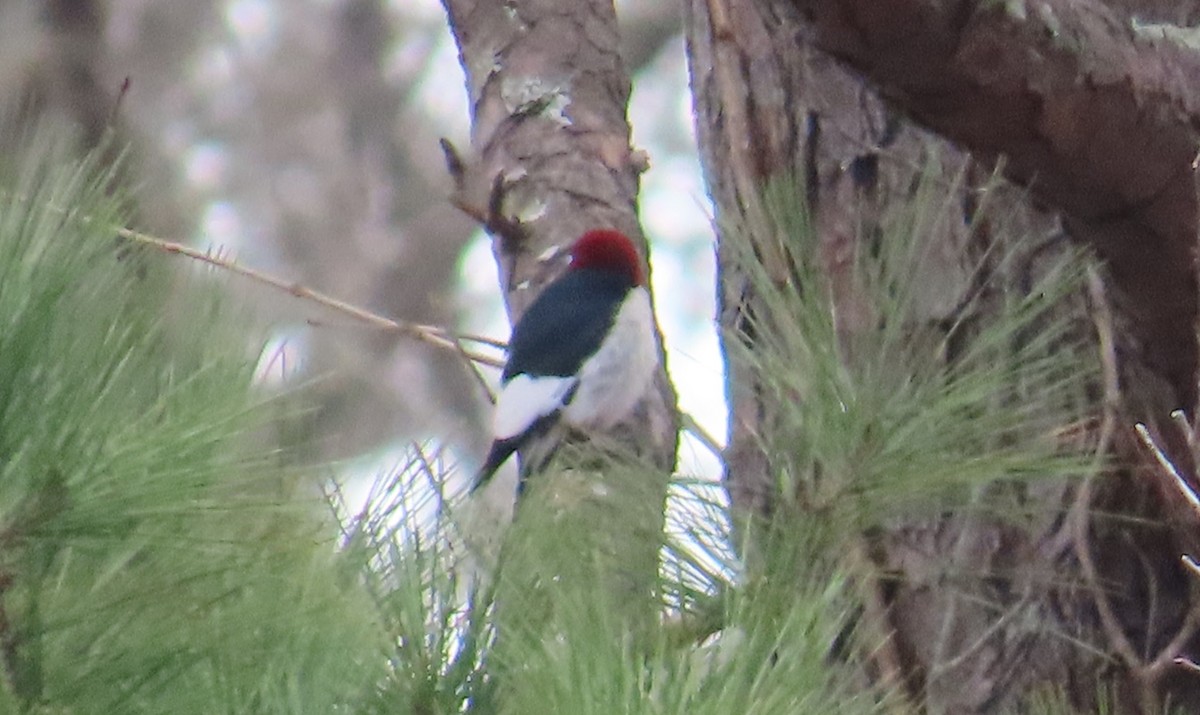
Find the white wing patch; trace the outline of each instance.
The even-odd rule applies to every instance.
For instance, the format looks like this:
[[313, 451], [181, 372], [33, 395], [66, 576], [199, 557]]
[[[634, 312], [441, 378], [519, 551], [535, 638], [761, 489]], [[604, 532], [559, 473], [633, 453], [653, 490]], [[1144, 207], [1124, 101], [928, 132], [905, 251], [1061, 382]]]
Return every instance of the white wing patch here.
[[568, 424], [585, 429], [608, 430], [626, 418], [649, 389], [658, 366], [658, 351], [654, 333], [653, 317], [648, 291], [641, 287], [631, 290], [616, 314], [612, 328], [598, 350], [582, 365], [579, 375], [579, 386], [571, 403], [563, 413]]
[[492, 437], [497, 440], [509, 439], [525, 432], [534, 422], [562, 408], [565, 398], [577, 381], [575, 377], [544, 376], [538, 377], [521, 374], [512, 378], [504, 387], [498, 397], [493, 417]]

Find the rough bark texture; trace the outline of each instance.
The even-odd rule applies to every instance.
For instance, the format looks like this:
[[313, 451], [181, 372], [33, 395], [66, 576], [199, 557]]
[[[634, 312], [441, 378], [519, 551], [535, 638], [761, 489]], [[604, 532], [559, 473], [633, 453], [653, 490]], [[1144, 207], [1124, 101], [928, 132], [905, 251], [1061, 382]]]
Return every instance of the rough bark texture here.
[[[631, 84], [619, 55], [616, 16], [611, 2], [593, 0], [565, 5], [549, 0], [497, 3], [486, 0], [444, 0], [466, 73], [472, 116], [472, 157], [458, 166], [449, 161], [459, 184], [457, 203], [482, 221], [495, 237], [494, 247], [510, 316], [517, 320], [542, 287], [564, 268], [565, 248], [588, 229], [611, 226], [629, 235], [645, 253], [646, 244], [635, 213], [640, 174], [647, 159], [630, 147], [629, 127], [625, 115]], [[665, 467], [673, 466], [676, 441], [675, 397], [663, 371], [630, 424], [618, 427], [618, 435]]]
[[986, 3], [912, 0], [831, 2], [798, 0], [768, 4], [786, 17], [790, 8], [807, 20], [801, 29], [814, 44], [865, 75], [896, 108], [985, 159], [1006, 158], [1006, 174], [1031, 188], [1037, 198], [1063, 211], [1073, 238], [1090, 243], [1111, 268], [1114, 299], [1131, 324], [1121, 351], [1125, 360], [1142, 364], [1141, 380], [1166, 383], [1146, 396], [1143, 410], [1154, 412], [1195, 408], [1197, 365], [1196, 191], [1192, 171], [1200, 109], [1200, 53], [1158, 29], [1135, 30], [1130, 17], [1095, 3], [1071, 1]]
[[[979, 160], [983, 174], [1001, 157], [1008, 176], [1029, 187], [1042, 212], [1019, 189], [1008, 192], [1000, 210], [1014, 215], [1036, 242], [1054, 246], [1064, 227], [1073, 240], [1089, 244], [1105, 260], [1104, 282], [1070, 308], [1088, 322], [1108, 314], [1116, 344], [1106, 355], [1118, 368], [1106, 398], [1115, 420], [1160, 423], [1172, 408], [1194, 409], [1196, 397], [1196, 196], [1190, 167], [1195, 150], [1197, 56], [1156, 31], [1135, 31], [1127, 13], [1135, 10], [1141, 22], [1178, 22], [1197, 16], [1194, 4], [967, 2], [815, 0], [688, 0], [686, 28], [701, 154], [719, 221], [753, 221], [753, 195], [761, 181], [786, 171], [805, 174], [822, 242], [834, 256], [853, 235], [848, 222], [889, 201], [905, 200], [924, 147], [935, 146], [948, 167]], [[1080, 712], [1094, 712], [1098, 690], [1111, 689], [1119, 712], [1150, 712], [1161, 699], [1196, 710], [1195, 676], [1173, 669], [1169, 660], [1194, 646], [1190, 585], [1177, 560], [1194, 539], [1165, 523], [1177, 510], [1143, 469], [1080, 487], [1051, 479], [1012, 499], [1043, 514], [1019, 526], [964, 514], [898, 526], [870, 539], [872, 562], [890, 578], [880, 595], [884, 628], [894, 633], [885, 651], [902, 671], [911, 701], [934, 713], [1018, 712], [1040, 688], [1063, 689]], [[737, 510], [769, 513], [775, 496], [770, 459], [754, 436], [773, 419], [746, 367], [729, 363], [731, 417], [726, 482]], [[931, 320], [962, 296], [971, 248], [953, 229], [931, 238], [943, 260], [919, 278], [932, 286]], [[756, 301], [743, 277], [721, 265], [722, 340], [736, 340]], [[927, 136], [901, 114], [955, 142], [955, 147]], [[1119, 429], [1115, 444], [1128, 456], [1135, 451]], [[1187, 464], [1190, 456], [1175, 442], [1172, 456]], [[1135, 520], [1097, 518], [1101, 511]]]

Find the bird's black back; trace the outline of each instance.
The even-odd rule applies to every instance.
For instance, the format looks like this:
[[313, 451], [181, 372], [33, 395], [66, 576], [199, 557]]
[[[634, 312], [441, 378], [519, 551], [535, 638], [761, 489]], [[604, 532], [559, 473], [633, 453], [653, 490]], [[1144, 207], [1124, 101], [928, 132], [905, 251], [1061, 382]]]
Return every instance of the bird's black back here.
[[569, 272], [545, 288], [524, 314], [514, 329], [509, 344], [509, 357], [501, 379], [507, 381], [518, 374], [557, 376], [568, 377], [576, 374], [581, 364], [598, 349], [613, 322], [615, 313], [631, 287], [628, 278], [622, 274], [598, 269], [578, 269]]

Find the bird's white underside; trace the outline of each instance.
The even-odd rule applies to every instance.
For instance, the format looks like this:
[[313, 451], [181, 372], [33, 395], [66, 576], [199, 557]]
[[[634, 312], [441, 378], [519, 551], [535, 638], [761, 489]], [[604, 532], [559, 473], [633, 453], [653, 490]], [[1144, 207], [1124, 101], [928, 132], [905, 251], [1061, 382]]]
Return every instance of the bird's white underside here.
[[598, 351], [584, 363], [579, 374], [579, 385], [573, 399], [563, 416], [568, 423], [579, 428], [608, 430], [627, 417], [649, 388], [658, 365], [658, 355], [650, 299], [647, 290], [639, 287], [632, 290], [618, 311], [612, 329]]
[[608, 430], [628, 416], [649, 388], [658, 365], [658, 351], [654, 336], [652, 311], [647, 289], [639, 287], [631, 290], [615, 316], [612, 328], [597, 352], [585, 361], [577, 375], [571, 377], [518, 375], [507, 383], [498, 397], [493, 419], [493, 438], [507, 439], [521, 434], [538, 420], [560, 409], [571, 390], [578, 383], [574, 397], [564, 411], [563, 418], [568, 424], [583, 430]]
[[493, 416], [492, 437], [498, 440], [510, 439], [524, 432], [538, 419], [548, 415], [559, 409], [577, 378], [552, 376], [534, 377], [524, 374], [516, 376], [506, 384], [498, 397]]

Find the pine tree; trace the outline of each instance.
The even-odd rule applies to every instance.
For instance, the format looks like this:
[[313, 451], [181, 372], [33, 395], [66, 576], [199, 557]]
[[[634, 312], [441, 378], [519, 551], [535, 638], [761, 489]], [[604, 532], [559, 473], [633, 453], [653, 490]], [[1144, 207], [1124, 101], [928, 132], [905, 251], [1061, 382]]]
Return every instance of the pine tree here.
[[[748, 326], [760, 340], [749, 361], [785, 408], [762, 440], [777, 461], [778, 512], [770, 519], [731, 524], [728, 506], [711, 484], [675, 478], [664, 522], [666, 483], [654, 462], [614, 444], [568, 447], [534, 485], [493, 560], [462, 537], [461, 501], [440, 491], [450, 469], [433, 454], [415, 447], [410, 462], [380, 476], [364, 508], [351, 510], [320, 468], [304, 467], [269, 435], [285, 404], [254, 381], [259, 342], [247, 339], [244, 316], [219, 296], [220, 279], [113, 239], [122, 222], [123, 189], [95, 156], [76, 161], [54, 137], [33, 133], [9, 168], [0, 196], [0, 363], [3, 555], [0, 604], [4, 712], [138, 713], [864, 713], [905, 711], [901, 683], [888, 679], [888, 634], [880, 630], [877, 594], [890, 584], [870, 559], [871, 534], [898, 519], [956, 509], [981, 519], [1024, 520], [1010, 496], [1051, 476], [1087, 475], [1092, 453], [1067, 448], [1057, 428], [1072, 422], [1089, 381], [1055, 307], [1080, 284], [1085, 259], [1071, 255], [1022, 297], [1003, 289], [1007, 256], [988, 256], [989, 271], [973, 300], [998, 302], [993, 317], [936, 331], [913, 330], [913, 263], [922, 260], [921, 236], [948, 213], [933, 177], [852, 262], [853, 289], [869, 318], [847, 328], [833, 309], [834, 290], [815, 261], [815, 232], [795, 182], [763, 188], [764, 225], [728, 227], [762, 309]], [[992, 573], [964, 571], [944, 575], [962, 581], [991, 579]], [[1045, 712], [1060, 712], [1050, 692]]]

